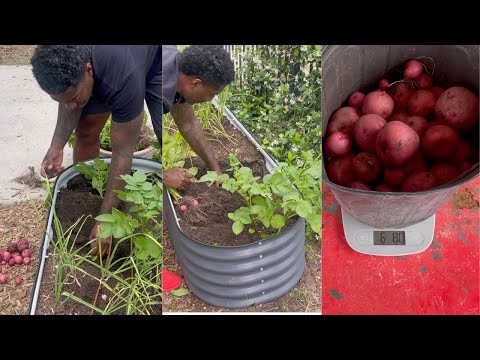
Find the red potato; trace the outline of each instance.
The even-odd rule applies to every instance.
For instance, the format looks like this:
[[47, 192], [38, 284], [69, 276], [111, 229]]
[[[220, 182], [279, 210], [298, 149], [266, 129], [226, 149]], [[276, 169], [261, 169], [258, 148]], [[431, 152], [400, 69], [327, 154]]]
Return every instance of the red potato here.
[[32, 251], [29, 249], [24, 249], [26, 250], [22, 251], [21, 256], [25, 258], [25, 257], [29, 257], [30, 258], [32, 254]]
[[406, 112], [401, 110], [395, 110], [392, 114], [387, 120], [388, 122], [395, 121], [400, 121], [406, 123], [407, 119], [411, 116]]
[[328, 123], [327, 128], [327, 134], [331, 134], [338, 131], [346, 133], [349, 137], [353, 138], [353, 128], [355, 123], [360, 117], [356, 109], [352, 107], [342, 107], [333, 113]]
[[379, 175], [381, 170], [381, 166], [380, 161], [374, 154], [367, 153], [365, 152], [361, 152], [354, 157], [352, 161], [352, 167], [358, 179], [363, 182], [368, 183], [374, 181]]
[[404, 78], [407, 79], [414, 79], [416, 78], [423, 72], [424, 68], [422, 63], [417, 60], [413, 59], [412, 59], [405, 64], [404, 71]]
[[431, 77], [431, 76], [426, 73], [423, 73], [418, 76], [419, 77], [414, 78], [414, 80], [417, 85], [419, 89], [429, 89], [432, 87], [433, 81]]
[[19, 252], [23, 252], [25, 250], [29, 248], [28, 245], [24, 244], [19, 244], [18, 246], [18, 250]]
[[190, 202], [191, 204], [191, 205], [195, 207], [199, 205], [198, 200], [194, 198], [193, 199], [192, 198]]
[[396, 121], [393, 121], [386, 124], [378, 133], [376, 141], [376, 153], [384, 165], [388, 167], [400, 166], [407, 162], [415, 153], [419, 149], [420, 141], [418, 134], [414, 130], [404, 123]]
[[415, 172], [418, 172], [427, 171], [427, 165], [424, 158], [422, 153], [420, 149], [413, 156], [405, 165], [405, 171], [407, 175], [409, 175]]
[[386, 79], [381, 79], [379, 83], [379, 86], [380, 90], [384, 90], [383, 91], [387, 89], [389, 85], [389, 81]]
[[390, 186], [386, 184], [380, 184], [382, 185], [378, 185], [375, 189], [375, 191], [382, 192], [395, 192], [397, 191], [396, 188]]
[[347, 187], [354, 189], [362, 190], [371, 191], [371, 188], [367, 185], [359, 181], [355, 181], [348, 184]]
[[14, 257], [15, 259], [15, 257], [20, 255], [20, 252], [16, 251], [17, 252], [12, 253], [12, 257]]
[[456, 152], [460, 139], [458, 134], [450, 127], [443, 125], [437, 125], [429, 128], [425, 133], [421, 141], [421, 147], [425, 157], [431, 160], [446, 160], [452, 157]]
[[352, 182], [356, 180], [356, 176], [353, 170], [353, 159], [355, 155], [351, 154], [344, 157], [338, 158], [333, 159], [328, 163], [326, 171], [329, 178], [331, 182], [341, 185], [345, 185]]
[[21, 238], [18, 243], [20, 245], [25, 245], [29, 246], [29, 241], [25, 238]]
[[12, 242], [8, 245], [7, 250], [8, 252], [13, 253], [18, 251], [17, 247], [17, 243], [13, 242]]
[[29, 257], [24, 257], [23, 260], [23, 264], [27, 265], [31, 263], [31, 258]]
[[408, 120], [404, 122], [406, 124], [416, 131], [421, 139], [423, 135], [430, 126], [429, 125], [428, 121], [424, 118], [417, 116], [413, 116], [406, 119]]
[[22, 264], [23, 262], [23, 257], [19, 255], [14, 257], [15, 264]]
[[397, 111], [404, 110], [408, 107], [408, 103], [409, 99], [413, 93], [413, 91], [410, 86], [407, 82], [397, 82], [388, 88], [387, 92], [392, 98], [394, 102], [394, 109]]
[[351, 107], [362, 110], [361, 109], [365, 98], [365, 96], [363, 93], [359, 92], [353, 92], [348, 99], [348, 106]]
[[418, 172], [414, 173], [407, 178], [402, 185], [401, 190], [403, 192], [415, 192], [427, 190], [432, 188], [436, 186], [437, 182], [435, 176], [430, 172], [425, 171], [423, 172]]
[[325, 151], [327, 156], [336, 157], [341, 157], [346, 155], [351, 152], [352, 145], [352, 141], [348, 135], [342, 132], [337, 131], [328, 136], [325, 142]]
[[444, 184], [456, 178], [459, 174], [459, 172], [457, 168], [453, 165], [448, 163], [443, 162], [441, 163], [437, 163], [431, 166], [431, 172], [435, 177], [437, 181], [437, 186], [443, 185]]
[[8, 265], [11, 267], [15, 266], [16, 263], [14, 258], [12, 258], [8, 261]]
[[3, 260], [0, 262], [0, 266], [1, 264], [2, 266], [7, 264], [7, 262]]
[[1, 274], [0, 277], [0, 284], [5, 284], [8, 280], [8, 276], [4, 274]]
[[185, 205], [181, 205], [180, 208], [181, 211], [183, 212], [187, 211], [187, 206]]
[[451, 87], [441, 94], [436, 103], [435, 108], [435, 113], [441, 122], [462, 133], [466, 133], [471, 130], [472, 130], [479, 120], [479, 100], [478, 95], [463, 87], [455, 86], [456, 87]]
[[473, 158], [473, 153], [474, 155], [473, 149], [469, 142], [463, 139], [461, 139], [459, 143], [456, 151], [452, 159], [452, 163], [455, 164], [460, 164], [466, 161], [471, 161]]
[[445, 93], [445, 89], [441, 87], [436, 86], [429, 89], [434, 95], [437, 100], [444, 91]]
[[375, 153], [375, 143], [377, 135], [380, 129], [384, 127], [387, 123], [384, 118], [378, 115], [374, 114], [368, 114], [363, 116], [354, 124], [354, 138], [356, 143], [361, 150], [371, 153]]
[[464, 161], [458, 165], [459, 173], [461, 174], [466, 171], [470, 169], [471, 168], [473, 164], [472, 163], [468, 161]]
[[23, 283], [23, 279], [20, 277], [16, 277], [15, 280], [15, 285], [17, 285], [17, 286], [22, 284]]
[[386, 120], [392, 114], [394, 106], [394, 102], [391, 96], [384, 91], [375, 90], [377, 91], [370, 92], [365, 98], [362, 108], [363, 114], [375, 114], [380, 116]]
[[419, 116], [425, 118], [434, 113], [435, 111], [436, 98], [432, 92], [427, 90], [416, 90], [410, 98], [408, 102], [408, 112], [413, 116]]
[[6, 251], [4, 251], [2, 255], [2, 259], [7, 262], [12, 258], [12, 256], [10, 252]]
[[407, 174], [404, 168], [400, 167], [395, 167], [397, 168], [385, 168], [383, 173], [384, 179], [384, 183], [389, 186], [393, 187], [398, 186], [403, 183], [403, 182], [407, 176]]

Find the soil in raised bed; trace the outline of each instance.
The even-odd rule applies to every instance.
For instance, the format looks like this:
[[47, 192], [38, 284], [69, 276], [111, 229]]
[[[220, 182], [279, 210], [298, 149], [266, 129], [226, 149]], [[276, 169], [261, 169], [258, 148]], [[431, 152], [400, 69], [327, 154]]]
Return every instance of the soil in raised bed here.
[[[174, 206], [182, 229], [190, 238], [206, 244], [216, 246], [236, 246], [249, 244], [262, 239], [262, 235], [275, 235], [274, 229], [266, 230], [260, 222], [254, 226], [255, 233], [251, 234], [247, 231], [250, 225], [246, 225], [241, 234], [235, 235], [232, 230], [233, 221], [228, 218], [228, 213], [232, 213], [240, 207], [246, 205], [242, 196], [236, 193], [232, 193], [220, 187], [210, 186], [206, 183], [193, 183], [179, 193], [184, 197]], [[230, 167], [228, 157], [230, 153], [235, 154], [241, 164], [251, 168], [255, 176], [262, 176], [269, 173], [266, 169], [263, 157], [253, 144], [238, 130], [233, 127], [228, 120], [224, 119], [222, 123], [227, 134], [234, 138], [235, 142], [231, 142], [226, 138], [217, 139], [209, 138], [209, 144], [223, 172], [227, 174]], [[199, 170], [196, 176], [197, 180], [209, 170], [204, 162], [197, 156], [186, 161], [185, 168], [189, 165], [197, 167]], [[295, 216], [287, 221], [282, 232], [290, 228], [299, 217]], [[198, 200], [198, 206], [194, 207], [190, 205], [190, 201], [194, 198]], [[179, 209], [182, 204], [187, 205], [187, 211], [183, 212]]]
[[[77, 175], [67, 183], [67, 187], [60, 190], [57, 196], [55, 211], [61, 222], [64, 231], [77, 221], [79, 217], [91, 215], [80, 230], [76, 229], [72, 236], [76, 237], [75, 248], [85, 245], [88, 240], [89, 234], [95, 223], [94, 217], [98, 215], [102, 203], [102, 199], [96, 190], [92, 188], [82, 175]], [[58, 303], [55, 298], [54, 289], [55, 273], [52, 258], [54, 246], [50, 245], [46, 253], [50, 256], [46, 259], [36, 314], [60, 314], [83, 315], [92, 314], [91, 309], [71, 299]], [[64, 286], [63, 291], [69, 292], [91, 304], [94, 302], [98, 286], [98, 282], [89, 277], [79, 273], [75, 281], [71, 280]], [[109, 292], [101, 289], [98, 297], [96, 306], [101, 309], [105, 308], [109, 301]], [[123, 242], [116, 252], [115, 259], [130, 255], [130, 242]], [[82, 263], [82, 269], [96, 277], [100, 277], [100, 270], [91, 264]], [[151, 310], [151, 314], [161, 314], [161, 305], [154, 305]], [[126, 203], [120, 203], [119, 210], [126, 212], [127, 208]], [[90, 248], [87, 244], [82, 251], [82, 255], [87, 254]], [[114, 287], [114, 279], [109, 279], [109, 285]], [[120, 310], [117, 314], [123, 314], [125, 310]]]

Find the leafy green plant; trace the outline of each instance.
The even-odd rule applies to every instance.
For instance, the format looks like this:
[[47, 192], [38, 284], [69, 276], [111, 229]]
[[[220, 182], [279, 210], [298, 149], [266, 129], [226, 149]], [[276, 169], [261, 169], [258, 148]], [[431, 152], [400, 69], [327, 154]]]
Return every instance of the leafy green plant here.
[[299, 156], [301, 150], [315, 149], [316, 153], [320, 154], [321, 124], [320, 120], [321, 110], [321, 45], [259, 45], [254, 47], [235, 46], [234, 57], [239, 59], [242, 65], [236, 72], [237, 79], [232, 86], [232, 94], [227, 101], [228, 106], [259, 141], [263, 148], [269, 151], [280, 161], [286, 161], [288, 150]]
[[[248, 232], [253, 233], [258, 222], [262, 223], [265, 228], [272, 228], [276, 230], [276, 234], [280, 233], [287, 220], [297, 215], [306, 219], [315, 232], [320, 233], [320, 209], [317, 205], [317, 200], [313, 195], [320, 175], [317, 171], [317, 163], [312, 166], [313, 158], [312, 153], [305, 153], [305, 168], [300, 169], [295, 166], [284, 163], [279, 164], [272, 174], [265, 175], [263, 179], [253, 176], [252, 170], [247, 167], [243, 167], [234, 155], [229, 156], [233, 176], [231, 177], [227, 174], [217, 175], [215, 171], [210, 171], [198, 180], [201, 182], [209, 182], [210, 186], [216, 181], [220, 181], [223, 188], [231, 192], [238, 192], [245, 200], [246, 205], [227, 215], [233, 221], [232, 228], [233, 233], [237, 235], [243, 231], [246, 225], [250, 225]], [[294, 184], [305, 192], [305, 196], [294, 187]]]
[[[161, 223], [157, 219], [163, 208], [162, 188], [159, 180], [154, 178], [152, 174], [148, 176], [139, 170], [130, 175], [122, 175], [121, 178], [126, 182], [125, 191], [117, 191], [119, 199], [132, 204], [129, 210], [131, 214], [126, 214], [119, 210], [114, 208], [111, 214], [103, 214], [96, 217], [95, 219], [100, 222], [100, 237], [105, 238], [111, 236], [119, 239], [131, 235], [135, 245], [136, 252], [135, 253], [138, 258], [145, 259], [149, 256], [156, 259], [160, 258], [162, 253], [161, 246], [157, 240], [161, 234]], [[146, 180], [150, 177], [151, 181]], [[140, 231], [135, 232], [136, 228]]]
[[108, 166], [105, 162], [98, 158], [93, 160], [92, 166], [88, 165], [84, 162], [80, 162], [74, 167], [78, 172], [84, 175], [85, 179], [91, 183], [93, 188], [97, 190], [102, 198], [103, 198], [106, 189], [106, 185], [108, 180]]

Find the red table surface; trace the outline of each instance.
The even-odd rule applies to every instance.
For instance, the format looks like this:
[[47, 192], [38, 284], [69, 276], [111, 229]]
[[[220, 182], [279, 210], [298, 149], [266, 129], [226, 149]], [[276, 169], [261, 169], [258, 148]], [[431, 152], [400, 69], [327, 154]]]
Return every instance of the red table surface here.
[[[375, 256], [358, 253], [349, 247], [344, 235], [340, 208], [328, 186], [323, 184], [322, 283], [322, 313], [326, 315], [343, 314], [467, 314], [480, 314], [479, 237], [479, 208], [468, 209], [455, 207], [453, 196], [436, 214], [434, 238], [431, 246], [421, 253], [407, 256]], [[459, 192], [466, 187], [471, 191], [475, 200], [479, 201], [480, 187], [480, 178], [477, 177], [460, 188]]]

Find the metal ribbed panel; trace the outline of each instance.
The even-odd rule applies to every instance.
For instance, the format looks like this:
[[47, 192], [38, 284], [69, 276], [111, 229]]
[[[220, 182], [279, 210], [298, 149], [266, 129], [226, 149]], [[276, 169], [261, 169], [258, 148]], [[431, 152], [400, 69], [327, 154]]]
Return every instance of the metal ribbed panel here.
[[[363, 90], [380, 80], [388, 71], [410, 59], [425, 55], [435, 60], [435, 78], [443, 82], [446, 86], [463, 85], [479, 90], [479, 45], [473, 45], [395, 45], [387, 46], [377, 45], [369, 46], [355, 45], [341, 46], [333, 45], [323, 48], [322, 57], [322, 128], [326, 129], [328, 121], [333, 112], [354, 92]], [[331, 187], [336, 199], [343, 209], [359, 221], [378, 228], [392, 228], [411, 225], [424, 220], [435, 214], [463, 183], [471, 180], [480, 173], [472, 174], [461, 182], [447, 188], [436, 190], [435, 189], [414, 193], [393, 193], [369, 192], [347, 188], [333, 183], [329, 179], [323, 166], [323, 180]]]
[[164, 188], [164, 217], [186, 282], [191, 291], [202, 300], [210, 304], [227, 308], [242, 308], [274, 300], [291, 290], [300, 279], [304, 271], [305, 259], [304, 253], [305, 233], [305, 223], [303, 219], [299, 219], [289, 230], [277, 236], [246, 245], [231, 247], [206, 245], [191, 239], [181, 231], [176, 218], [173, 205], [168, 192]]

